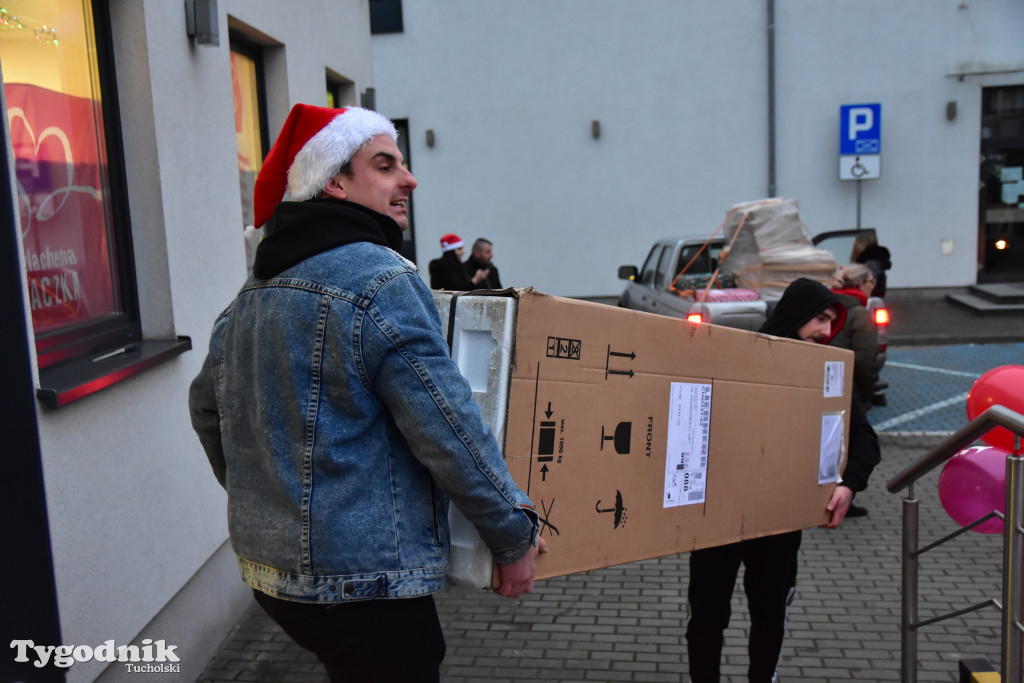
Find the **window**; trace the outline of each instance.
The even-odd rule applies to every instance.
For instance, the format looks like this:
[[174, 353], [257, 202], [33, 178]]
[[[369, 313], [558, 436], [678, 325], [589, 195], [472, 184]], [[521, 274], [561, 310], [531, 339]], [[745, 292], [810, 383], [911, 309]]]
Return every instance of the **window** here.
[[[0, 7], [0, 61], [3, 65], [3, 84], [15, 169], [15, 193], [26, 272], [25, 288], [30, 307], [43, 401], [55, 406], [91, 392], [154, 364], [154, 345], [142, 346], [134, 267], [106, 0], [15, 0]], [[191, 346], [184, 338], [160, 347], [157, 361]], [[102, 357], [113, 349], [110, 362]]]
[[641, 273], [640, 279], [640, 283], [650, 287], [653, 283], [658, 261], [658, 256], [663, 248], [656, 245], [651, 251], [646, 260]]
[[403, 33], [402, 0], [370, 0], [370, 18], [371, 34], [394, 33]]
[[119, 149], [116, 144], [116, 116], [110, 116], [112, 91], [99, 67], [106, 56], [94, 29], [91, 0], [17, 0], [0, 9], [0, 48], [8, 119], [15, 162], [17, 201], [27, 273], [26, 283], [40, 368], [138, 334], [134, 283]]
[[340, 92], [340, 84], [335, 80], [328, 77], [326, 84], [326, 92], [327, 108], [340, 108], [340, 103], [342, 99]]
[[704, 245], [693, 245], [685, 246], [681, 251], [673, 276], [678, 275], [689, 263], [689, 267], [686, 271], [687, 274], [696, 274], [711, 273], [717, 268], [719, 256], [723, 245], [711, 243], [705, 249]]
[[269, 137], [266, 123], [262, 57], [262, 53], [259, 47], [232, 33], [230, 39], [231, 81], [235, 118], [235, 132], [237, 141], [240, 190], [243, 220], [242, 228], [254, 224], [253, 190], [256, 178], [262, 165], [267, 149], [265, 142]]
[[983, 88], [982, 93], [981, 148], [979, 205], [979, 262], [978, 283], [1019, 282], [1024, 268], [1024, 85]]
[[671, 261], [672, 249], [667, 246], [660, 255], [654, 285], [656, 289], [662, 289], [670, 280], [673, 274], [670, 272], [672, 265]]
[[355, 103], [356, 99], [354, 83], [350, 80], [330, 70], [326, 70], [326, 82], [327, 108], [343, 108], [351, 106]]
[[[408, 211], [408, 226], [403, 232], [403, 242], [399, 252], [409, 260], [415, 262], [416, 258], [414, 224], [413, 197], [410, 196], [407, 207]], [[409, 129], [408, 120], [393, 120], [398, 136], [397, 145], [404, 159], [404, 166], [412, 172], [409, 145]]]

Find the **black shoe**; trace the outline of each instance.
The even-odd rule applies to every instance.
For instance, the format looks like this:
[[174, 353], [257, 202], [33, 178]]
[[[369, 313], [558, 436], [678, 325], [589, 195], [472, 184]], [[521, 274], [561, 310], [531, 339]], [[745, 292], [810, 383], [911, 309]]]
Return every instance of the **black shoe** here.
[[862, 517], [868, 515], [868, 511], [866, 508], [851, 504], [845, 517]]

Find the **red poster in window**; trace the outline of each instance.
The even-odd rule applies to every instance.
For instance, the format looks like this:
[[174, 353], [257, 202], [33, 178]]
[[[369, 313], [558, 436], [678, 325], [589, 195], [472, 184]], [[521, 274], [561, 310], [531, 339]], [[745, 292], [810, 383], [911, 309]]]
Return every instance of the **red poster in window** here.
[[105, 202], [108, 196], [105, 157], [101, 144], [100, 104], [90, 99], [73, 96], [26, 84], [5, 84], [7, 111], [16, 166], [17, 195], [27, 273], [27, 287], [36, 334], [115, 313], [114, 279], [108, 241], [108, 220]]

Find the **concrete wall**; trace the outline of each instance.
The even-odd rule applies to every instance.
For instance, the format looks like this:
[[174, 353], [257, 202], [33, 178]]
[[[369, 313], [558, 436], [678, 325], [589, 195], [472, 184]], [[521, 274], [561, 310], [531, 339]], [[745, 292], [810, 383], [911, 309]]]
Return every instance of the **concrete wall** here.
[[[451, 230], [470, 240], [481, 234], [493, 239], [504, 285], [533, 285], [550, 293], [573, 296], [611, 295], [621, 291], [617, 265], [641, 262], [652, 240], [667, 235], [711, 233], [733, 204], [769, 195], [767, 2], [748, 0], [708, 3], [695, 0], [649, 0], [633, 4], [602, 0], [526, 0], [516, 3], [481, 3], [474, 0], [405, 1], [403, 33], [373, 36], [378, 109], [390, 116], [409, 119], [412, 169], [421, 184], [414, 197], [417, 255], [421, 270], [439, 253], [438, 238]], [[892, 287], [961, 286], [976, 282], [978, 155], [981, 87], [1024, 83], [1024, 5], [1017, 1], [887, 0], [775, 0], [776, 195], [799, 199], [802, 217], [812, 233], [856, 226], [856, 182], [838, 180], [839, 107], [844, 104], [882, 103], [882, 179], [862, 182], [862, 226], [877, 228], [895, 263], [888, 279]], [[948, 101], [957, 101], [957, 119], [945, 120]], [[600, 120], [601, 138], [591, 138], [591, 120]], [[435, 131], [435, 147], [425, 147], [425, 129]], [[953, 240], [953, 253], [942, 253], [943, 240]]]
[[[303, 0], [286, 10], [272, 0], [220, 0], [220, 47], [194, 45], [186, 35], [183, 3], [160, 0], [111, 0], [115, 51], [143, 329], [147, 337], [191, 336], [194, 350], [158, 367], [55, 411], [40, 410], [39, 426], [63, 643], [98, 645], [111, 638], [121, 645], [149, 638], [177, 645], [183, 676], [193, 681], [250, 598], [236, 571], [227, 540], [225, 498], [192, 431], [187, 412], [187, 390], [204, 357], [212, 321], [245, 280], [245, 265], [229, 57], [229, 24], [267, 45], [268, 105], [272, 135], [276, 133], [293, 102], [325, 104], [325, 70], [352, 80], [357, 94], [373, 84], [367, 0]], [[69, 681], [91, 681], [101, 674], [103, 662], [77, 663], [66, 673]], [[106, 671], [105, 680], [135, 677], [116, 664]]]

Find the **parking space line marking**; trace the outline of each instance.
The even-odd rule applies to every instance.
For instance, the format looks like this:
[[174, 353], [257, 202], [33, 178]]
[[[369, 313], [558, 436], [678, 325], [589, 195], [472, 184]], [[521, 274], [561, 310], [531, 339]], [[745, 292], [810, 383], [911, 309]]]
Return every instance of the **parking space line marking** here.
[[932, 412], [966, 401], [969, 391], [961, 394], [897, 416], [874, 426], [876, 431], [883, 431], [893, 426], [899, 425]]
[[885, 436], [906, 437], [916, 437], [939, 438], [949, 437], [955, 433], [952, 431], [912, 431], [905, 431], [885, 432]]
[[950, 370], [946, 369], [919, 365], [892, 361], [887, 361], [886, 367], [892, 366], [907, 369], [926, 371], [958, 376], [970, 377], [976, 379], [980, 377], [980, 374], [961, 371]]

